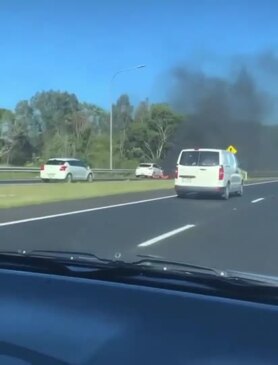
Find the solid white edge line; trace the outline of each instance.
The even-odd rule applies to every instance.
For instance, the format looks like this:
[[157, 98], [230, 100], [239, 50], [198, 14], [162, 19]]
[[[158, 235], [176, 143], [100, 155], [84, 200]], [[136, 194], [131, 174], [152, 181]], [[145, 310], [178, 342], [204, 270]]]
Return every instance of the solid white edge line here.
[[269, 180], [271, 181], [257, 182], [245, 184], [243, 185], [245, 186], [249, 186], [260, 185], [274, 183], [278, 183], [278, 180]]
[[81, 210], [67, 212], [49, 215], [23, 219], [21, 220], [12, 221], [0, 223], [0, 227], [1, 227], [18, 224], [31, 222], [50, 219], [61, 217], [74, 215], [92, 212], [101, 210], [110, 209], [114, 208], [141, 204], [156, 201], [173, 198], [177, 196], [175, 195], [168, 195], [170, 196], [165, 196], [161, 197], [128, 202], [98, 207]]
[[188, 224], [186, 225], [168, 232], [155, 237], [139, 244], [138, 243], [138, 247], [146, 247], [154, 244], [165, 239], [175, 235], [184, 231], [192, 228], [196, 226], [193, 224]]
[[265, 199], [264, 197], [256, 199], [252, 201], [250, 202], [252, 203], [256, 203], [261, 201]]

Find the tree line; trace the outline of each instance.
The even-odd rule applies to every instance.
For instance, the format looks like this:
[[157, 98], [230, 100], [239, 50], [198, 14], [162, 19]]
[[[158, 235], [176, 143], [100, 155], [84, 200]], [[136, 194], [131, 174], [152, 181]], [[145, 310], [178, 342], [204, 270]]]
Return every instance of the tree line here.
[[[29, 100], [20, 101], [16, 106], [14, 111], [0, 108], [0, 163], [7, 165], [38, 165], [49, 158], [63, 156], [80, 158], [86, 161], [92, 167], [105, 168], [109, 167], [109, 113], [97, 105], [80, 102], [75, 95], [66, 92], [49, 91], [37, 93]], [[137, 163], [145, 161], [159, 162], [164, 159], [167, 152], [171, 146], [171, 139], [182, 119], [168, 104], [152, 104], [145, 100], [135, 107], [131, 104], [128, 95], [124, 94], [119, 97], [113, 108], [113, 150], [114, 168], [134, 168]]]
[[[134, 168], [140, 162], [157, 162], [161, 164], [166, 172], [173, 172], [178, 154], [182, 148], [200, 147], [215, 148], [225, 148], [232, 143], [238, 150], [242, 167], [250, 171], [259, 170], [278, 170], [277, 154], [278, 148], [278, 124], [266, 125], [255, 121], [251, 118], [243, 121], [238, 119], [231, 120], [218, 109], [212, 115], [211, 106], [217, 102], [204, 104], [210, 108], [198, 110], [185, 116], [177, 113], [169, 104], [162, 103], [154, 104], [145, 99], [136, 106], [131, 105], [128, 95], [124, 94], [120, 96], [113, 106], [113, 162], [114, 168]], [[48, 91], [38, 93], [29, 100], [20, 101], [16, 106], [14, 111], [0, 108], [0, 164], [22, 166], [27, 165], [38, 166], [49, 158], [54, 157], [74, 157], [82, 159], [94, 168], [109, 168], [109, 112], [96, 105], [80, 102], [75, 95], [66, 92]]]

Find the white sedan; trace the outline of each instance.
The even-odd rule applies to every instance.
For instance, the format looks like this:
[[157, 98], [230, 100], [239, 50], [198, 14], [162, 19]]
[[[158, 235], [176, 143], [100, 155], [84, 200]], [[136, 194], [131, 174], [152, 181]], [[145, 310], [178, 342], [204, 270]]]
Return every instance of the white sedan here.
[[51, 180], [57, 180], [69, 182], [76, 181], [84, 181], [93, 182], [94, 176], [92, 170], [85, 163], [80, 160], [71, 158], [53, 158], [48, 160], [45, 164], [41, 166], [40, 173], [40, 177], [43, 182], [48, 182]]
[[135, 172], [135, 174], [137, 178], [141, 177], [156, 178], [162, 178], [163, 176], [163, 171], [161, 168], [161, 167], [154, 163], [141, 163], [137, 168]]

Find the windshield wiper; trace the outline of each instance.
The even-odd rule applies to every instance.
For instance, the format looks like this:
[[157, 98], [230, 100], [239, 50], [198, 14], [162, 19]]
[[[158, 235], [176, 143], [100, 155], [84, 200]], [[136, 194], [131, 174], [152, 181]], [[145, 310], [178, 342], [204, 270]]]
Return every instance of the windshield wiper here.
[[234, 271], [232, 275], [226, 272], [204, 266], [170, 260], [158, 256], [148, 255], [135, 255], [140, 259], [131, 262], [127, 262], [121, 259], [121, 254], [115, 254], [113, 259], [102, 258], [93, 253], [74, 251], [50, 250], [37, 250], [0, 251], [0, 262], [3, 261], [3, 257], [14, 259], [17, 259], [17, 263], [20, 261], [26, 265], [31, 265], [36, 264], [36, 260], [44, 261], [47, 265], [49, 262], [62, 265], [68, 269], [71, 266], [85, 266], [89, 268], [100, 268], [110, 272], [111, 269], [123, 270], [130, 275], [131, 273], [147, 271], [150, 272], [162, 273], [166, 276], [175, 273], [190, 276], [207, 275], [221, 277], [226, 280], [231, 278], [234, 282], [236, 280]]
[[35, 255], [30, 254], [24, 250], [8, 251], [0, 251], [0, 269], [6, 269], [17, 270], [48, 273], [54, 273], [62, 275], [68, 275], [70, 272], [70, 270], [66, 264], [61, 261], [39, 255], [33, 254]]
[[168, 279], [188, 280], [209, 285], [215, 285], [219, 287], [233, 288], [238, 287], [265, 287], [278, 288], [278, 278], [232, 270], [222, 270], [189, 263], [169, 260], [159, 256], [147, 255], [137, 255], [139, 260], [128, 262], [121, 260], [121, 254], [115, 254], [113, 259], [102, 258], [93, 253], [80, 252], [76, 251], [42, 250], [18, 250], [16, 251], [0, 251], [0, 266], [8, 267], [29, 268], [34, 269], [34, 271], [38, 268], [43, 271], [53, 271], [58, 274], [63, 274], [70, 275], [72, 272], [72, 267], [82, 267], [92, 271], [97, 277], [101, 278], [130, 277], [139, 275], [151, 278], [152, 276], [163, 279]]
[[74, 271], [77, 276], [79, 268], [85, 268], [90, 271], [100, 268], [113, 263], [113, 260], [107, 259], [103, 259], [94, 254], [74, 251], [38, 250], [32, 250], [28, 251], [23, 249], [24, 250], [10, 250], [0, 251], [0, 268], [4, 268], [28, 271], [49, 273], [53, 273], [63, 275], [71, 275]]
[[[77, 251], [73, 251], [51, 250], [39, 250], [35, 249], [37, 250], [25, 251], [24, 249], [21, 253], [27, 256], [32, 257], [39, 257], [47, 259], [47, 258], [55, 260], [69, 260], [67, 261], [74, 263], [72, 262], [89, 261], [93, 261], [105, 263], [110, 263], [114, 260], [102, 258], [93, 253], [81, 252]], [[1, 250], [0, 253], [1, 255]]]
[[137, 255], [141, 258], [135, 261], [129, 262], [122, 260], [120, 253], [115, 254], [113, 259], [102, 258], [93, 253], [73, 251], [45, 250], [18, 250], [16, 251], [0, 251], [0, 267], [14, 267], [20, 269], [25, 268], [26, 270], [31, 269], [34, 271], [38, 268], [41, 270], [46, 270], [69, 275], [73, 271], [77, 274], [79, 268], [87, 270], [89, 276], [90, 271], [92, 276], [105, 279], [114, 278], [125, 278], [135, 277], [139, 275], [150, 278], [154, 276], [167, 279], [167, 276], [179, 275], [179, 278], [185, 278], [186, 275], [196, 276], [201, 275], [221, 275], [217, 270], [206, 267], [156, 258], [145, 255]]
[[48, 250], [36, 250], [30, 251], [20, 250], [18, 251], [0, 251], [0, 268], [4, 269], [45, 274], [57, 275], [121, 283], [151, 287], [206, 295], [231, 298], [273, 304], [277, 305], [278, 297], [278, 282], [276, 278], [228, 270], [224, 271], [198, 265], [173, 261], [150, 255], [139, 255], [139, 260], [131, 262], [120, 261], [121, 255], [115, 255], [113, 259], [103, 259], [92, 253], [86, 253], [73, 251], [69, 252]]
[[74, 251], [50, 250], [32, 250], [28, 251], [23, 249], [24, 250], [8, 251], [0, 251], [0, 255], [12, 256], [36, 258], [48, 259], [60, 261], [64, 260], [73, 265], [80, 262], [97, 262], [111, 264], [118, 266], [125, 266], [132, 267], [132, 266], [167, 271], [177, 271], [188, 272], [194, 271], [205, 272], [221, 276], [222, 272], [218, 270], [204, 266], [175, 261], [151, 255], [135, 255], [140, 259], [129, 262], [121, 260], [121, 253], [116, 253], [113, 259], [102, 258], [93, 253]]
[[224, 272], [220, 270], [200, 265], [191, 264], [189, 263], [170, 260], [165, 259], [158, 256], [148, 255], [143, 255], [139, 254], [136, 256], [142, 259], [133, 262], [133, 264], [140, 265], [147, 267], [156, 269], [160, 269], [164, 271], [173, 272], [178, 272], [186, 274], [202, 273], [207, 274], [219, 276], [224, 276]]
[[203, 266], [180, 262], [165, 259], [148, 255], [135, 255], [141, 259], [129, 262], [121, 260], [121, 254], [119, 253], [115, 254], [113, 259], [102, 258], [93, 253], [87, 253], [75, 251], [68, 251], [42, 250], [33, 250], [25, 254], [32, 257], [36, 257], [49, 258], [55, 260], [65, 259], [70, 261], [71, 264], [83, 262], [97, 262], [107, 264], [108, 268], [127, 269], [138, 271], [142, 271], [142, 269], [151, 270], [157, 270], [165, 272], [177, 272], [185, 274], [192, 274], [200, 273], [220, 276], [225, 274], [223, 272], [215, 269]]
[[278, 278], [272, 276], [268, 276], [264, 275], [227, 269], [226, 270], [218, 269], [200, 265], [192, 264], [184, 262], [179, 262], [165, 259], [159, 256], [149, 255], [137, 255], [137, 257], [141, 257], [142, 259], [134, 263], [138, 265], [145, 265], [149, 267], [161, 267], [165, 271], [171, 272], [188, 273], [189, 275], [200, 274], [210, 274], [214, 276], [214, 278], [219, 278], [223, 282], [229, 283], [233, 285], [257, 285], [262, 286], [266, 285], [271, 286], [278, 286]]
[[277, 287], [278, 289], [278, 278], [271, 276], [264, 275], [246, 272], [244, 272], [233, 270], [226, 270], [223, 274], [223, 280], [225, 280], [237, 285], [248, 285], [246, 284], [257, 286], [262, 286]]

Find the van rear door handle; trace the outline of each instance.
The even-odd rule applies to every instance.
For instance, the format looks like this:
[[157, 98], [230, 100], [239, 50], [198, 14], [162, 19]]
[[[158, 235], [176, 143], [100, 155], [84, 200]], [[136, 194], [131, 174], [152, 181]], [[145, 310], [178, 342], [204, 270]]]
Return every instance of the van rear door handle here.
[[207, 169], [203, 168], [199, 169], [202, 171], [207, 171]]

